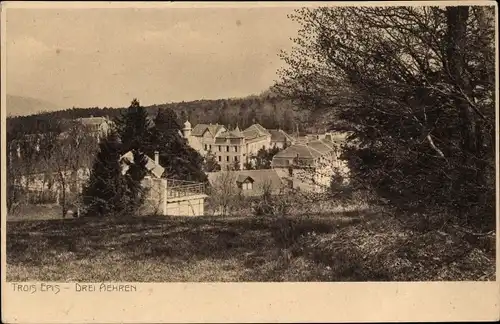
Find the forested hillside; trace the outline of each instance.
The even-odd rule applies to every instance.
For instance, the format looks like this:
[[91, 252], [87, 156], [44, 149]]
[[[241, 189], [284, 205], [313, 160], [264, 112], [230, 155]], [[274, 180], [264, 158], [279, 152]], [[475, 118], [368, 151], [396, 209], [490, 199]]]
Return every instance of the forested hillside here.
[[[160, 109], [169, 108], [175, 111], [181, 121], [189, 120], [193, 126], [200, 123], [218, 123], [233, 127], [245, 128], [254, 123], [259, 123], [269, 129], [280, 128], [288, 132], [305, 131], [307, 127], [305, 121], [306, 115], [302, 112], [288, 100], [283, 99], [269, 91], [259, 94], [241, 98], [210, 100], [200, 100], [185, 102], [159, 104], [146, 107], [148, 114], [152, 116]], [[75, 108], [26, 116], [8, 117], [8, 132], [31, 132], [46, 129], [54, 120], [71, 119], [94, 116], [95, 117], [107, 116], [113, 118], [122, 113], [125, 108], [92, 107], [88, 108]]]

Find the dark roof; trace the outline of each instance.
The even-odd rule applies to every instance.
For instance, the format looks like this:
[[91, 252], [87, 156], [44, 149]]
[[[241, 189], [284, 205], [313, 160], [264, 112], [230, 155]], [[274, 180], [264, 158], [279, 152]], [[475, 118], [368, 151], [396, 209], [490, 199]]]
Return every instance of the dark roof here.
[[272, 169], [262, 169], [260, 170], [249, 170], [231, 171], [227, 171], [211, 172], [207, 173], [208, 179], [212, 185], [218, 182], [221, 177], [229, 175], [234, 181], [234, 186], [237, 186], [238, 183], [241, 183], [248, 179], [251, 179], [253, 183], [252, 190], [245, 190], [244, 193], [250, 195], [257, 195], [262, 193], [262, 187], [265, 183], [269, 183], [272, 191], [278, 191], [282, 186], [282, 182], [276, 171]]

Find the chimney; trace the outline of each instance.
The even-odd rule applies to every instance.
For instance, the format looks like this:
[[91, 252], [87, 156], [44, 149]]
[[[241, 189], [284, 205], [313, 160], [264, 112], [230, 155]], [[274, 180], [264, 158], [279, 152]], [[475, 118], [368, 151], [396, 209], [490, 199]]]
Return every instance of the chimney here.
[[154, 158], [155, 164], [159, 165], [159, 153], [160, 152], [156, 151], [154, 153]]

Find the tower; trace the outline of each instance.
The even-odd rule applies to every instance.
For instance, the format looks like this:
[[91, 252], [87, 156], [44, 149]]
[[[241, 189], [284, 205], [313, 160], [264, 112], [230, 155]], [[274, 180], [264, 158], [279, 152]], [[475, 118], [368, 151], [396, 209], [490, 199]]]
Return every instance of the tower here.
[[184, 124], [184, 128], [182, 129], [184, 138], [186, 138], [188, 141], [191, 136], [191, 134], [192, 128], [190, 122], [187, 120]]

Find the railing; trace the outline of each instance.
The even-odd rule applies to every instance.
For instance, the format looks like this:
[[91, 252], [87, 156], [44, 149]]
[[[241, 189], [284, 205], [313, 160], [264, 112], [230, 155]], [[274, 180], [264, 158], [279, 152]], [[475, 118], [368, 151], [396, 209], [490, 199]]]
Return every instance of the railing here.
[[189, 185], [199, 184], [199, 182], [189, 181], [173, 179], [167, 179], [167, 186], [170, 187], [176, 187], [180, 186]]
[[171, 179], [167, 179], [167, 199], [172, 198], [177, 198], [195, 195], [205, 194], [205, 184], [203, 183], [196, 182]]

